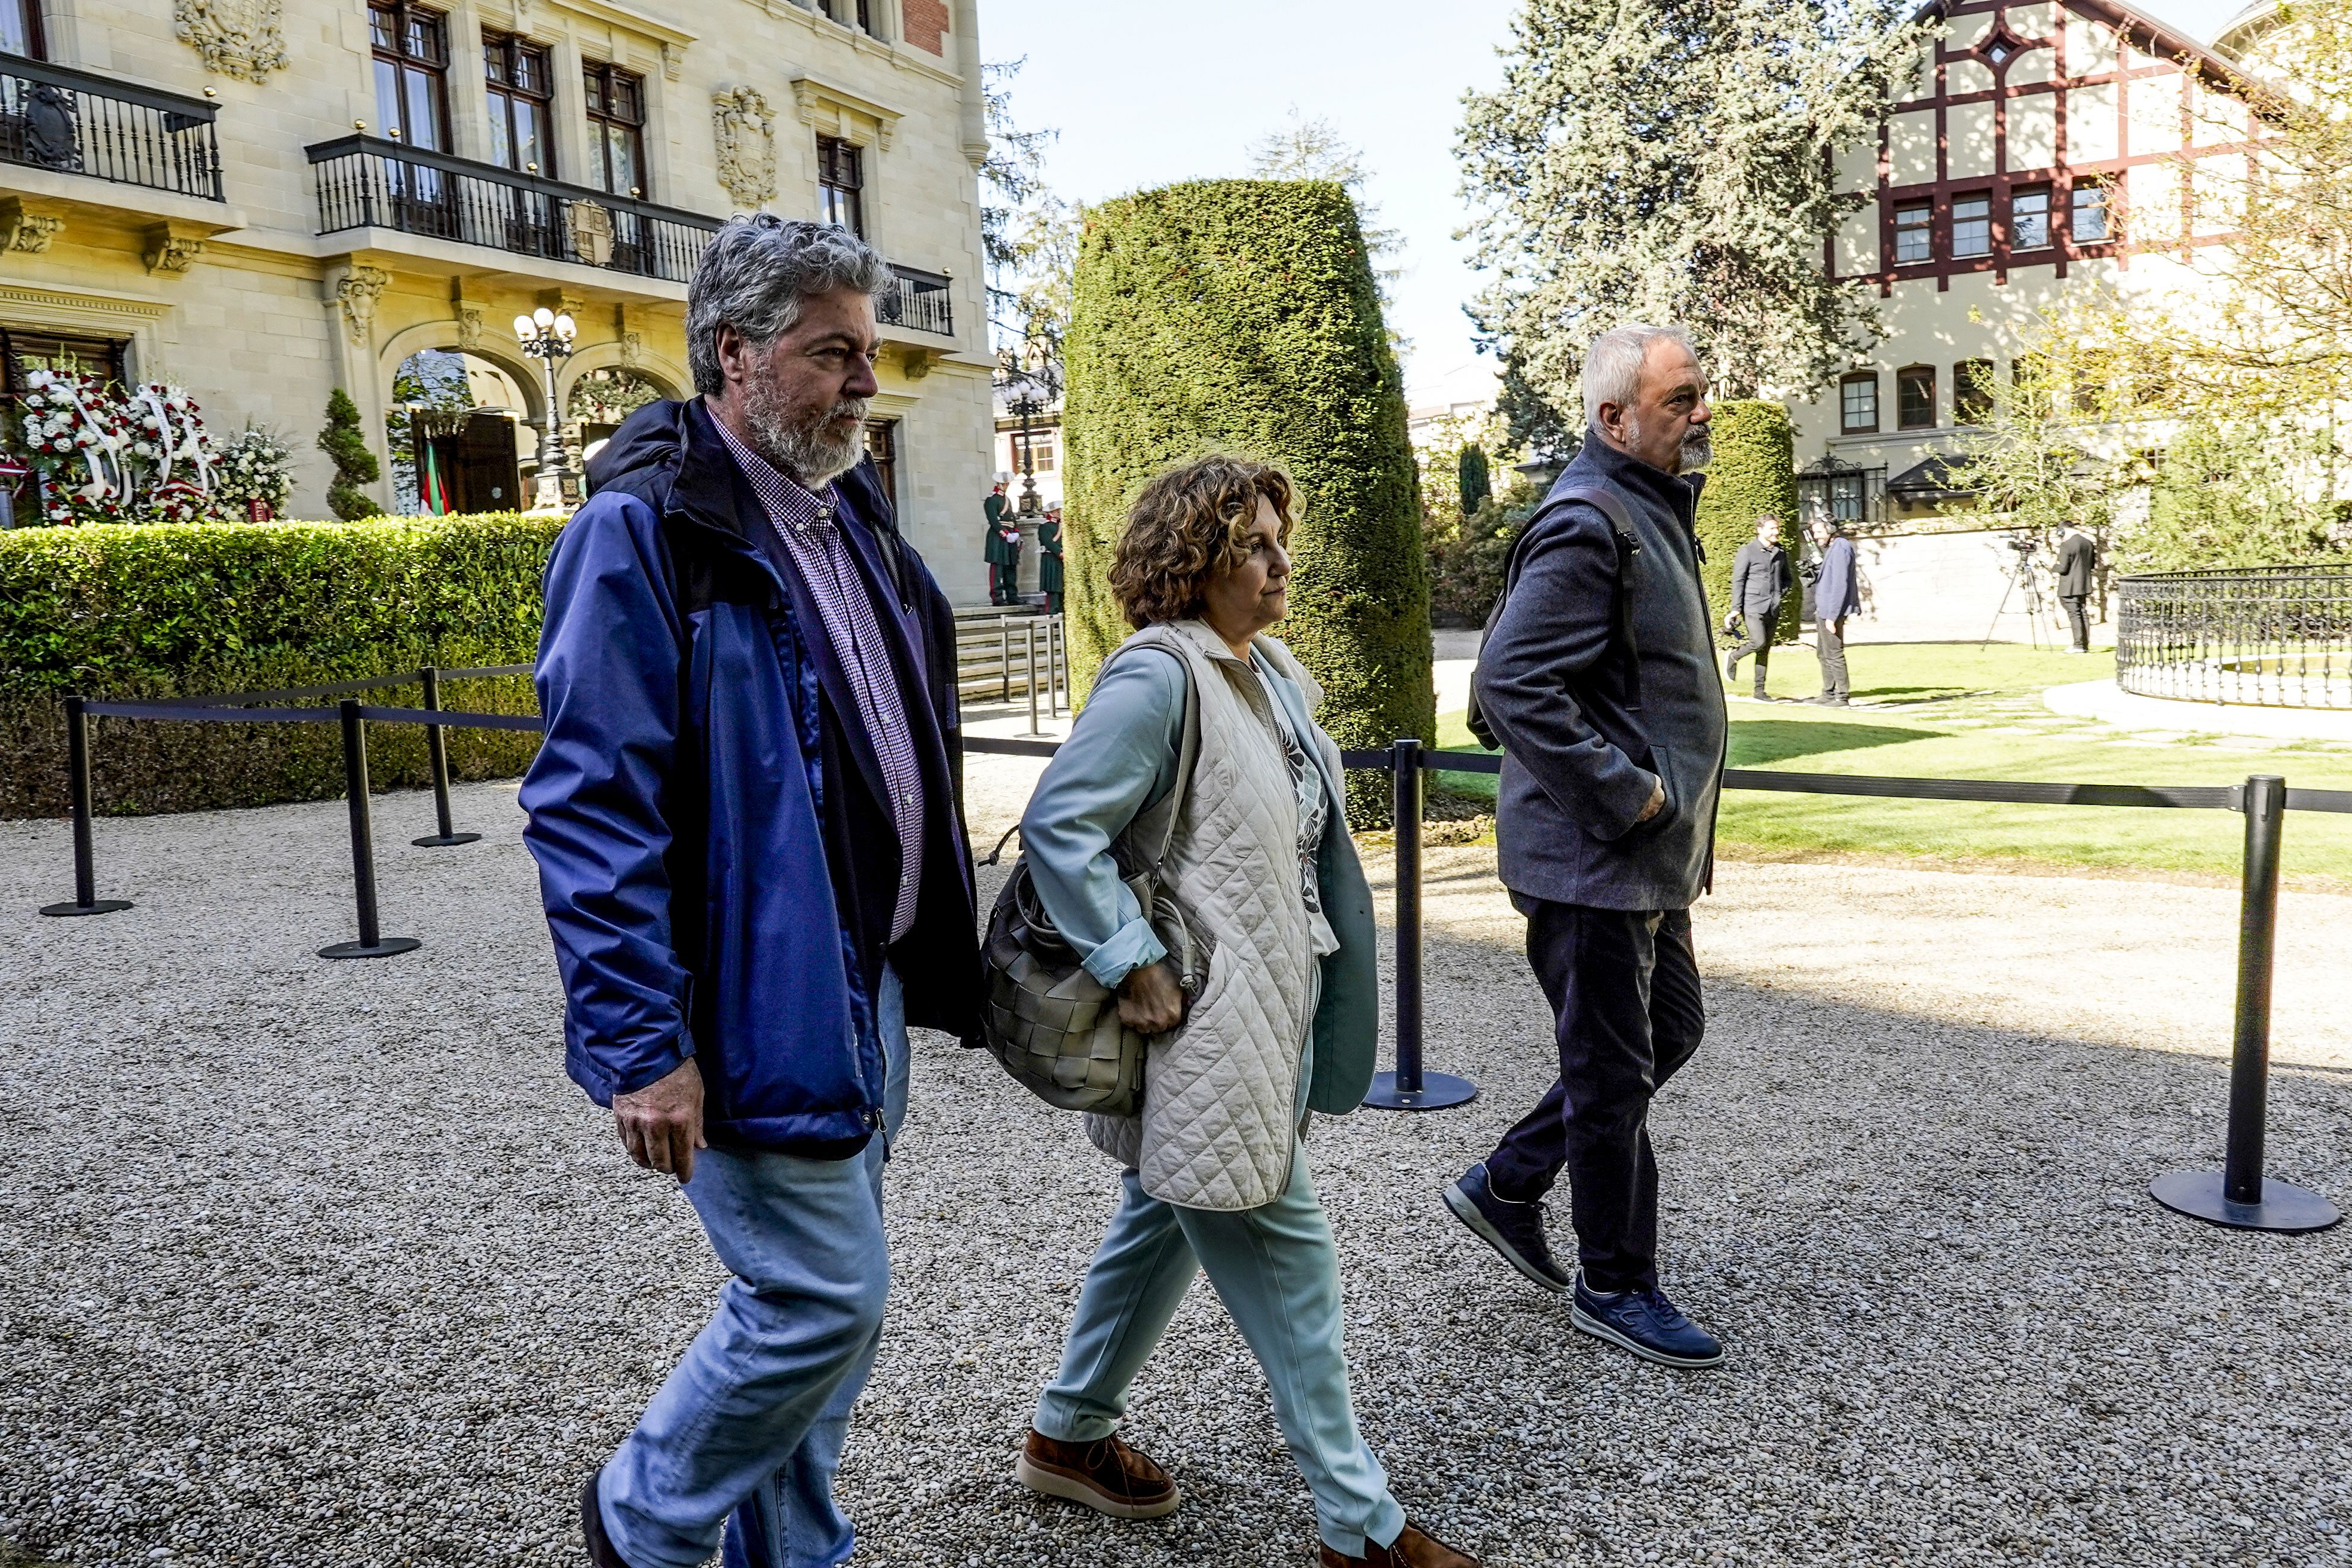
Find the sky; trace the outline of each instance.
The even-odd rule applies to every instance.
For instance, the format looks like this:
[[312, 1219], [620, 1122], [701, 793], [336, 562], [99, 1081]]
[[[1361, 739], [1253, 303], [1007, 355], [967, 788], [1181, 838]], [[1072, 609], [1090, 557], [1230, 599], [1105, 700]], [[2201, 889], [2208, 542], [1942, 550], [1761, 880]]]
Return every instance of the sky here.
[[[1457, 232], [1468, 219], [1453, 150], [1465, 91], [1496, 87], [1517, 0], [1196, 0], [1160, 5], [1133, 0], [981, 0], [981, 51], [992, 64], [1026, 58], [1012, 89], [1015, 123], [1059, 132], [1047, 153], [1047, 183], [1063, 199], [1085, 203], [1174, 181], [1245, 174], [1252, 142], [1286, 125], [1290, 110], [1329, 121], [1341, 137], [1362, 150], [1381, 222], [1405, 237], [1390, 325], [1410, 342], [1404, 363], [1409, 401], [1419, 404], [1476, 396], [1491, 386], [1493, 360], [1477, 355], [1463, 307], [1482, 285]], [[2133, 8], [2200, 40], [2209, 39], [2245, 0], [2150, 0]]]

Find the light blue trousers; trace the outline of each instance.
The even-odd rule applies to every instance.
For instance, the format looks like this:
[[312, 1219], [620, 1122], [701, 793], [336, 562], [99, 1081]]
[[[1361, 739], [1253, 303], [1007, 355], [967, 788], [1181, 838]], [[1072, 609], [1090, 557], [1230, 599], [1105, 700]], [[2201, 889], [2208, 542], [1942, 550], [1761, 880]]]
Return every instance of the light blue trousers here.
[[822, 1162], [767, 1152], [700, 1151], [687, 1192], [718, 1256], [734, 1276], [721, 1289], [719, 1308], [600, 1476], [601, 1511], [614, 1544], [633, 1568], [697, 1568], [723, 1546], [726, 1568], [833, 1568], [851, 1556], [856, 1534], [831, 1495], [852, 1408], [875, 1363], [889, 1279], [882, 1210], [883, 1167], [906, 1112], [908, 1065], [902, 992], [896, 973], [886, 969], [877, 1010], [886, 1058], [885, 1134], [852, 1159]]
[[1038, 1432], [1062, 1441], [1088, 1442], [1111, 1435], [1124, 1415], [1130, 1383], [1160, 1339], [1198, 1269], [1204, 1270], [1268, 1379], [1274, 1410], [1292, 1456], [1313, 1494], [1321, 1540], [1345, 1556], [1364, 1557], [1366, 1540], [1391, 1545], [1406, 1522], [1356, 1424], [1349, 1389], [1336, 1249], [1328, 1222], [1314, 1189], [1303, 1144], [1296, 1145], [1289, 1184], [1273, 1204], [1234, 1213], [1179, 1207], [1146, 1195], [1135, 1171], [1124, 1173], [1122, 1202], [1088, 1269], [1057, 1378], [1042, 1395], [1033, 1422]]

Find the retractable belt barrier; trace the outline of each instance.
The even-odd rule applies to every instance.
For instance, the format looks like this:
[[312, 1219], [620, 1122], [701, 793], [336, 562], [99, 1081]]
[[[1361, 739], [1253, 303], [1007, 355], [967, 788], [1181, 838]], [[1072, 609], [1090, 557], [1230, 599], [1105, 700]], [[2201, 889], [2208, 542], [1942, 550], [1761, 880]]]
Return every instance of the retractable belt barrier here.
[[[2253, 775], [2232, 786], [2168, 786], [1908, 778], [1726, 769], [1723, 788], [1835, 795], [2025, 805], [2237, 811], [2245, 816], [2238, 976], [2226, 1152], [2222, 1169], [2173, 1172], [2151, 1183], [2151, 1195], [2170, 1209], [2231, 1228], [2297, 1233], [2326, 1228], [2340, 1217], [2336, 1205], [2315, 1193], [2263, 1176], [2272, 992], [2283, 827], [2287, 811], [2352, 813], [2352, 791], [2292, 790], [2276, 775]], [[95, 898], [88, 730], [89, 718], [219, 722], [338, 722], [342, 731], [359, 938], [319, 950], [327, 958], [381, 957], [416, 949], [418, 939], [383, 936], [379, 930], [365, 741], [367, 721], [416, 724], [426, 729], [439, 832], [413, 841], [421, 847], [462, 845], [480, 836], [453, 833], [443, 731], [453, 727], [536, 732], [545, 727], [541, 717], [446, 710], [439, 706], [439, 681], [530, 674], [529, 665], [419, 671], [314, 688], [152, 701], [65, 700], [77, 898], [42, 910], [48, 916], [98, 915], [131, 908], [131, 902]], [[1401, 738], [1387, 749], [1342, 752], [1345, 768], [1391, 773], [1395, 828], [1395, 1070], [1379, 1074], [1365, 1103], [1385, 1109], [1428, 1110], [1465, 1103], [1478, 1092], [1469, 1079], [1424, 1069], [1422, 917], [1422, 835], [1424, 776], [1431, 773], [1500, 774], [1499, 753], [1430, 751], [1416, 738]], [[1050, 758], [1058, 742], [969, 736], [961, 742], [966, 753]], [[347, 694], [410, 683], [422, 687], [423, 707], [365, 705]], [[342, 697], [335, 708], [241, 706], [320, 696]]]

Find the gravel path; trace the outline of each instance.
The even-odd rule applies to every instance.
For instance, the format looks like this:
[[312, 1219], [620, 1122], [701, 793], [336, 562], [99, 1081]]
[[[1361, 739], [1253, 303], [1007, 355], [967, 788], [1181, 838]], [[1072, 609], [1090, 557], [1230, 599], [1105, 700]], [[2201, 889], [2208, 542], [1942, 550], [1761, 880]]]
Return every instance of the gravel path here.
[[[2152, 1173], [2218, 1158], [2232, 915], [2223, 890], [1823, 866], [1726, 866], [1698, 926], [1714, 1018], [1707, 1048], [1660, 1105], [1670, 1287], [1732, 1345], [1720, 1373], [1676, 1376], [1597, 1347], [1458, 1232], [1433, 1195], [1546, 1082], [1546, 1021], [1481, 851], [1432, 855], [1431, 1062], [1478, 1079], [1477, 1103], [1426, 1119], [1366, 1113], [1319, 1128], [1311, 1147], [1340, 1238], [1360, 1411], [1410, 1511], [1496, 1563], [2352, 1564], [2352, 1445], [2345, 1423], [2352, 1231], [2291, 1239], [2228, 1235], [2164, 1214], [2143, 1195]], [[87, 1564], [577, 1564], [569, 1499], [704, 1319], [719, 1275], [676, 1191], [632, 1169], [560, 1068], [557, 993], [509, 785], [459, 791], [474, 847], [413, 850], [429, 811], [414, 795], [379, 804], [386, 931], [427, 939], [419, 953], [331, 965], [310, 950], [350, 932], [340, 805], [100, 824], [101, 889], [140, 907], [102, 920], [41, 921], [31, 909], [63, 893], [63, 825], [0, 823], [0, 1048], [13, 1069], [0, 1131], [0, 1554]], [[1261, 1378], [1202, 1286], [1138, 1388], [1132, 1436], [1178, 1473], [1189, 1502], [1168, 1521], [1116, 1526], [1018, 1491], [1009, 1460], [1115, 1192], [1108, 1166], [982, 1058], [924, 1037], [906, 1154], [891, 1173], [894, 1321], [843, 1479], [869, 1564], [1109, 1568], [1311, 1563], [1312, 1515], [1273, 1427]], [[2290, 896], [2273, 1129], [2273, 1170], [2352, 1200], [2352, 1050], [2340, 1013], [2352, 900]], [[975, 826], [1008, 819], [1026, 788], [1021, 763], [975, 764]]]

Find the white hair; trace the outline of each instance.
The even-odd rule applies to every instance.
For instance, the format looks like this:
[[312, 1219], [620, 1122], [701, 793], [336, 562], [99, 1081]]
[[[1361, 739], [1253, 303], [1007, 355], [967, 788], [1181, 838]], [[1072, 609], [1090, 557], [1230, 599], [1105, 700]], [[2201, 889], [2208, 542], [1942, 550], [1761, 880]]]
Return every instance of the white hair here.
[[1601, 407], [1605, 402], [1630, 409], [1638, 395], [1641, 375], [1653, 343], [1669, 340], [1696, 353], [1687, 332], [1682, 327], [1626, 323], [1607, 330], [1593, 340], [1586, 354], [1580, 376], [1587, 426], [1599, 424]]

